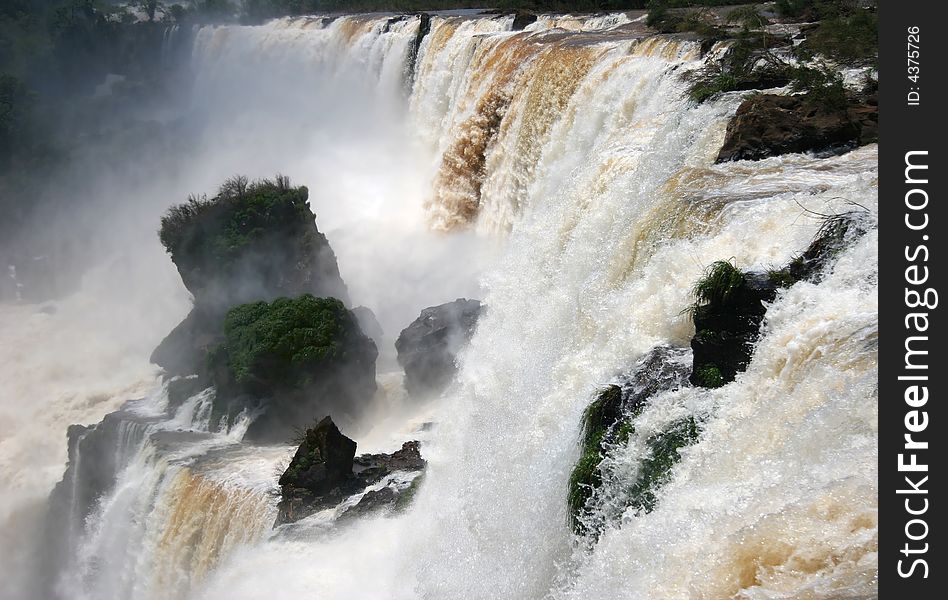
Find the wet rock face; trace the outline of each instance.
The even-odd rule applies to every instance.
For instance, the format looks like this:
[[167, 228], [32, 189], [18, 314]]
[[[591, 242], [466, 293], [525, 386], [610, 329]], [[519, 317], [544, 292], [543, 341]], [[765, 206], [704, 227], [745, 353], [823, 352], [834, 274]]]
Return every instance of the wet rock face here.
[[728, 126], [725, 141], [716, 162], [736, 160], [756, 160], [788, 153], [838, 151], [877, 141], [878, 108], [871, 98], [864, 104], [846, 107], [835, 107], [804, 96], [785, 96], [760, 93], [744, 101]]
[[514, 19], [511, 28], [513, 31], [517, 31], [521, 30], [537, 21], [538, 17], [536, 14], [524, 11], [518, 11], [514, 13]]
[[93, 512], [99, 500], [113, 490], [118, 473], [137, 450], [140, 443], [144, 440], [149, 422], [160, 417], [145, 418], [120, 410], [106, 415], [100, 423], [88, 426], [72, 424], [67, 428], [68, 461], [62, 480], [56, 484], [50, 495], [44, 531], [39, 532], [51, 573], [67, 564], [71, 553], [77, 550], [72, 545], [79, 534], [87, 517]]
[[777, 286], [763, 273], [740, 273], [740, 280], [728, 296], [721, 301], [698, 306], [694, 309], [693, 318], [696, 332], [691, 342], [694, 359], [693, 372], [690, 379], [693, 384], [705, 387], [718, 387], [734, 380], [737, 373], [745, 371], [752, 355], [754, 344], [758, 340], [760, 327], [767, 310], [766, 305], [776, 297]]
[[402, 331], [395, 343], [398, 361], [404, 370], [406, 388], [411, 396], [422, 397], [438, 394], [451, 382], [457, 371], [456, 356], [473, 335], [477, 321], [483, 311], [483, 306], [479, 301], [461, 298], [452, 302], [424, 309], [418, 318]]
[[[657, 346], [638, 361], [629, 373], [619, 378], [617, 383], [604, 387], [584, 412], [580, 456], [570, 476], [567, 500], [571, 522], [575, 532], [582, 534], [594, 534], [606, 525], [596, 495], [603, 482], [599, 466], [609, 446], [626, 442], [634, 430], [632, 422], [658, 393], [687, 386], [690, 365], [688, 349], [668, 346]], [[670, 458], [669, 466], [650, 478], [637, 482], [635, 492], [628, 499], [628, 504], [646, 509], [655, 487], [660, 483], [660, 475], [668, 470], [676, 459], [671, 451], [661, 455]]]
[[318, 496], [329, 494], [347, 480], [352, 473], [353, 460], [357, 446], [356, 442], [343, 435], [330, 418], [326, 417], [314, 427], [306, 431], [304, 438], [289, 466], [279, 480], [279, 485], [295, 488], [303, 488]]
[[[401, 449], [391, 454], [369, 454], [355, 457], [356, 442], [342, 434], [330, 417], [325, 417], [316, 426], [306, 431], [302, 441], [288, 468], [279, 479], [282, 493], [277, 524], [291, 523], [324, 509], [336, 506], [348, 497], [358, 493], [397, 471], [421, 471], [427, 463], [421, 458], [418, 441], [405, 442]], [[411, 489], [385, 486], [365, 493], [358, 503], [346, 512], [354, 516], [395, 504], [405, 492]]]

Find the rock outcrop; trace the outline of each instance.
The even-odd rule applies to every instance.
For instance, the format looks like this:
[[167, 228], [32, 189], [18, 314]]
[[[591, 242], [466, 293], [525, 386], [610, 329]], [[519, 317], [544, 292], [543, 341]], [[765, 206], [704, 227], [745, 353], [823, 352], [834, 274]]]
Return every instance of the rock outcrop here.
[[764, 272], [743, 272], [727, 261], [719, 261], [713, 264], [695, 287], [696, 304], [691, 309], [696, 332], [690, 344], [693, 351], [693, 370], [690, 380], [694, 385], [711, 388], [720, 387], [734, 380], [737, 374], [747, 369], [769, 303], [774, 300], [779, 290], [802, 280], [819, 281], [825, 270], [844, 248], [869, 230], [865, 215], [858, 211], [827, 217], [819, 232], [805, 251], [782, 268]]
[[243, 177], [235, 177], [224, 184], [213, 199], [191, 197], [188, 202], [171, 208], [162, 220], [160, 238], [194, 300], [194, 310], [161, 342], [152, 355], [152, 360], [172, 375], [203, 374], [207, 350], [221, 341], [223, 314], [238, 304], [286, 296], [293, 297], [306, 293], [348, 301], [348, 293], [339, 273], [334, 253], [325, 237], [316, 227], [315, 218], [308, 205], [307, 187], [292, 187], [286, 178], [250, 183]]
[[868, 98], [863, 104], [838, 106], [807, 95], [793, 96], [759, 94], [746, 99], [740, 106], [728, 126], [724, 144], [717, 158], [717, 162], [737, 160], [756, 160], [787, 153], [844, 151], [853, 147], [878, 141], [878, 108], [874, 98]]
[[[418, 441], [406, 442], [399, 451], [389, 454], [369, 454], [355, 457], [356, 443], [341, 433], [330, 417], [326, 417], [305, 432], [300, 445], [290, 464], [279, 480], [282, 493], [277, 524], [291, 523], [321, 510], [337, 506], [344, 500], [378, 483], [396, 471], [410, 472], [423, 470], [426, 462], [421, 458]], [[350, 517], [397, 504], [403, 499], [403, 494], [413, 493], [415, 485], [400, 486], [384, 485], [376, 489], [366, 491], [357, 503], [344, 513]]]
[[[604, 525], [605, 515], [595, 496], [603, 481], [600, 466], [609, 446], [626, 443], [634, 429], [632, 422], [645, 408], [656, 394], [686, 386], [690, 368], [687, 349], [658, 345], [637, 362], [629, 373], [619, 378], [617, 383], [605, 386], [584, 412], [583, 419], [580, 457], [571, 473], [567, 500], [571, 521], [576, 532], [596, 534]], [[634, 485], [634, 491], [626, 500], [626, 505], [649, 511], [654, 504], [655, 489], [663, 482], [662, 478], [678, 459], [677, 450], [680, 446], [662, 448], [656, 443], [655, 459], [663, 462], [648, 469], [643, 469]]]
[[402, 331], [396, 341], [397, 359], [405, 372], [405, 387], [412, 396], [423, 397], [440, 393], [453, 379], [457, 371], [456, 356], [472, 336], [478, 319], [484, 310], [479, 301], [461, 298], [452, 302], [424, 309], [418, 318]]
[[510, 29], [514, 31], [519, 31], [536, 22], [538, 18], [537, 14], [525, 11], [519, 10], [513, 14], [514, 18]]

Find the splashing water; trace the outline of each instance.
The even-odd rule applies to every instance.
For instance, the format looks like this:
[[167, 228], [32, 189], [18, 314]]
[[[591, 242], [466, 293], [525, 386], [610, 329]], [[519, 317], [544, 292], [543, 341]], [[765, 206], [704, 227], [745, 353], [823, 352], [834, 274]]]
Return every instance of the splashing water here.
[[[876, 459], [877, 237], [874, 230], [845, 250], [820, 284], [801, 282], [781, 292], [769, 308], [752, 362], [734, 382], [714, 391], [687, 387], [657, 395], [635, 420], [635, 433], [606, 454], [602, 495], [609, 524], [594, 544], [571, 533], [566, 512], [567, 479], [577, 456], [581, 415], [595, 393], [658, 344], [687, 346], [694, 329], [685, 313], [693, 284], [714, 260], [731, 259], [744, 270], [779, 267], [805, 248], [820, 226], [799, 207], [838, 213], [852, 200], [876, 213], [876, 146], [829, 158], [793, 154], [754, 162], [713, 164], [741, 95], [730, 93], [696, 107], [686, 99], [684, 75], [706, 61], [695, 42], [640, 35], [626, 15], [589, 18], [543, 16], [523, 32], [511, 32], [512, 17], [435, 16], [412, 62], [419, 18], [363, 17], [279, 20], [260, 27], [209, 27], [198, 32], [193, 59], [199, 99], [229, 106], [207, 126], [206, 152], [216, 164], [252, 165], [264, 171], [282, 169], [311, 186], [321, 228], [325, 224], [353, 296], [380, 311], [383, 326], [392, 337], [425, 306], [463, 295], [480, 295], [489, 308], [462, 357], [456, 384], [424, 414], [438, 425], [422, 437], [429, 466], [412, 506], [402, 512], [336, 523], [326, 514], [274, 530], [276, 477], [293, 449], [242, 446], [239, 427], [224, 435], [206, 432], [207, 390], [170, 412], [163, 390], [128, 407], [129, 444], [113, 489], [99, 501], [80, 529], [76, 558], [60, 585], [63, 597], [166, 598], [554, 598], [861, 598], [875, 595], [877, 566]], [[626, 508], [622, 498], [647, 454], [647, 437], [685, 416], [699, 417], [702, 435], [686, 449], [648, 515]], [[95, 420], [130, 393], [119, 386], [100, 403], [74, 410], [62, 390], [53, 403], [64, 413], [49, 421], [48, 440], [59, 440], [67, 422]], [[252, 96], [300, 116], [292, 125], [233, 99], [239, 81], [263, 76]], [[402, 413], [365, 434], [381, 449], [416, 434]], [[421, 251], [398, 253], [400, 283], [381, 287], [391, 248], [415, 241]], [[423, 298], [416, 273], [427, 271], [440, 298]], [[33, 488], [40, 492], [58, 476], [52, 462]], [[379, 395], [394, 406], [399, 394], [386, 384]], [[270, 128], [255, 144], [261, 154], [249, 153], [247, 139]], [[146, 382], [153, 376], [142, 361], [140, 376], [119, 378]], [[281, 83], [305, 92], [283, 99]], [[223, 126], [239, 116], [237, 132]]]

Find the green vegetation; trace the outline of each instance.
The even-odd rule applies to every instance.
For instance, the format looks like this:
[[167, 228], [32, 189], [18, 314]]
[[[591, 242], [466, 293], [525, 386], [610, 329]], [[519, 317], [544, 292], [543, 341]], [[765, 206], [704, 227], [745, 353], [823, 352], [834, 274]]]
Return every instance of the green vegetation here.
[[712, 389], [722, 387], [726, 382], [719, 368], [715, 365], [703, 365], [695, 373], [698, 386]]
[[821, 219], [821, 225], [812, 242], [803, 253], [795, 257], [786, 265], [779, 269], [772, 269], [767, 272], [768, 279], [774, 287], [785, 288], [805, 279], [815, 279], [829, 262], [834, 261], [851, 240], [865, 233], [866, 227], [864, 221], [865, 209], [858, 209], [842, 213], [827, 215], [818, 214], [817, 218]]
[[425, 472], [423, 472], [413, 479], [407, 488], [401, 491], [396, 498], [394, 508], [397, 512], [405, 509], [411, 504], [422, 484], [425, 476]]
[[730, 261], [716, 261], [706, 270], [705, 274], [694, 286], [692, 292], [698, 306], [710, 304], [729, 304], [740, 290], [745, 281], [744, 274]]
[[308, 189], [304, 186], [292, 187], [288, 178], [279, 175], [275, 179], [250, 182], [244, 176], [236, 176], [224, 182], [213, 199], [191, 195], [186, 203], [172, 207], [161, 220], [160, 239], [184, 277], [229, 276], [240, 265], [259, 260], [256, 255], [273, 255], [281, 240], [291, 240], [298, 236], [308, 239], [318, 235], [312, 224], [313, 217], [308, 204]]
[[317, 298], [306, 294], [294, 299], [279, 298], [270, 303], [260, 302], [236, 306], [227, 313], [224, 323], [224, 342], [210, 353], [209, 360], [214, 365], [224, 364], [237, 384], [246, 390], [265, 392], [284, 389], [303, 389], [338, 366], [357, 358], [359, 341], [365, 339], [353, 314], [338, 300], [331, 298]]
[[657, 494], [658, 490], [669, 481], [671, 469], [681, 460], [679, 450], [696, 442], [700, 434], [700, 430], [694, 418], [690, 417], [675, 422], [665, 430], [649, 438], [646, 443], [649, 449], [649, 455], [641, 464], [637, 478], [630, 490], [629, 505], [639, 511], [647, 513], [654, 509], [658, 499]]
[[745, 370], [751, 359], [761, 324], [766, 313], [766, 304], [774, 300], [779, 289], [788, 287], [802, 280], [818, 280], [824, 270], [852, 240], [866, 232], [867, 228], [864, 209], [831, 215], [818, 215], [822, 220], [821, 227], [807, 249], [782, 268], [769, 270], [765, 273], [742, 272], [729, 261], [718, 261], [712, 264], [692, 290], [696, 301], [689, 309], [695, 325], [695, 333], [691, 343], [694, 360], [690, 380], [693, 385], [708, 388], [717, 388], [733, 381], [738, 373]]
[[[598, 396], [584, 411], [582, 423], [581, 455], [572, 472], [569, 481], [567, 503], [574, 529], [580, 533], [584, 528], [579, 518], [586, 504], [596, 488], [602, 483], [599, 465], [604, 455], [604, 443], [611, 440], [611, 432], [620, 418], [621, 396], [621, 388], [617, 385], [611, 385], [599, 392]], [[626, 422], [631, 421], [629, 417]]]
[[[726, 21], [730, 29], [715, 29], [709, 18], [700, 26], [691, 25], [688, 29], [710, 39], [731, 38], [731, 47], [721, 61], [709, 65], [692, 77], [689, 96], [699, 104], [719, 93], [791, 85], [794, 92], [805, 94], [810, 99], [837, 108], [846, 106], [850, 102], [840, 76], [836, 71], [820, 64], [817, 59], [821, 57], [847, 66], [874, 66], [877, 55], [877, 18], [875, 2], [866, 8], [855, 2], [823, 2], [810, 0], [780, 2], [777, 11], [785, 17], [820, 21], [805, 32], [806, 40], [797, 46], [766, 32], [768, 21], [761, 13], [759, 5], [739, 7], [728, 13]], [[683, 30], [684, 16], [670, 16], [662, 18], [678, 23], [678, 30]], [[699, 20], [700, 13], [693, 13], [692, 21]], [[656, 14], [669, 14], [666, 8]]]
[[[626, 444], [635, 430], [632, 423], [645, 407], [644, 403], [638, 405], [635, 409], [622, 413], [622, 389], [617, 385], [610, 385], [602, 390], [584, 412], [582, 427], [581, 454], [570, 476], [567, 500], [567, 506], [574, 531], [581, 535], [591, 533], [582, 517], [589, 509], [588, 504], [594, 493], [603, 483], [600, 465], [610, 447]], [[648, 513], [655, 507], [658, 489], [668, 481], [672, 467], [680, 460], [679, 449], [696, 441], [700, 432], [694, 418], [690, 417], [673, 423], [665, 430], [646, 439], [649, 454], [642, 462], [637, 479], [628, 492], [627, 505]]]

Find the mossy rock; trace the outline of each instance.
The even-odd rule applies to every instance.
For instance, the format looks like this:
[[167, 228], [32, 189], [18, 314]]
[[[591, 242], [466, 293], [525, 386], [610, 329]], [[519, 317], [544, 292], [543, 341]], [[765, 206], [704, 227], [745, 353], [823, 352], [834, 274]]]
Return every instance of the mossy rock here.
[[194, 295], [196, 304], [226, 307], [254, 300], [297, 295], [305, 292], [348, 300], [347, 292], [339, 274], [335, 257], [324, 235], [318, 231], [308, 203], [308, 189], [304, 186], [293, 187], [286, 177], [252, 182], [238, 175], [225, 182], [213, 198], [191, 196], [186, 203], [173, 206], [162, 219], [159, 237], [177, 267], [185, 285]]
[[728, 261], [718, 261], [709, 266], [704, 277], [695, 284], [693, 291], [695, 302], [689, 309], [696, 329], [691, 342], [693, 353], [692, 385], [715, 389], [731, 382], [749, 365], [768, 304], [774, 300], [779, 289], [790, 287], [800, 281], [819, 282], [828, 267], [848, 245], [866, 233], [869, 227], [865, 213], [853, 211], [824, 217], [822, 225], [806, 250], [783, 267], [765, 272], [744, 272]]
[[612, 437], [610, 433], [620, 419], [622, 395], [621, 387], [617, 385], [610, 385], [599, 392], [596, 399], [585, 410], [582, 423], [583, 433], [581, 443], [581, 454], [570, 476], [567, 504], [575, 528], [583, 527], [577, 518], [594, 492], [601, 484], [601, 475], [598, 467], [604, 456], [605, 449], [603, 443]]
[[634, 421], [646, 407], [651, 397], [660, 392], [675, 389], [686, 384], [689, 369], [686, 361], [687, 349], [664, 346], [658, 346], [638, 361], [630, 374], [621, 379], [621, 384], [612, 384], [601, 389], [583, 414], [580, 456], [573, 468], [568, 482], [567, 505], [571, 525], [579, 535], [596, 534], [600, 528], [589, 519], [598, 509], [595, 498], [603, 483], [602, 462], [610, 448], [626, 444], [635, 431]]
[[267, 412], [254, 422], [247, 434], [273, 426], [286, 437], [293, 429], [311, 420], [314, 415], [332, 413], [347, 424], [356, 418], [375, 393], [375, 362], [378, 353], [374, 342], [362, 333], [355, 316], [336, 298], [318, 298], [305, 294], [297, 298], [279, 298], [271, 302], [258, 302], [234, 307], [225, 315], [223, 342], [208, 354], [209, 370], [218, 391], [215, 407], [215, 420], [251, 405], [252, 399]]
[[646, 513], [653, 510], [658, 500], [657, 492], [670, 478], [671, 469], [681, 460], [679, 450], [696, 442], [701, 432], [694, 418], [690, 417], [675, 422], [662, 432], [651, 437], [646, 442], [649, 449], [649, 456], [643, 461], [637, 478], [630, 491], [629, 506]]

